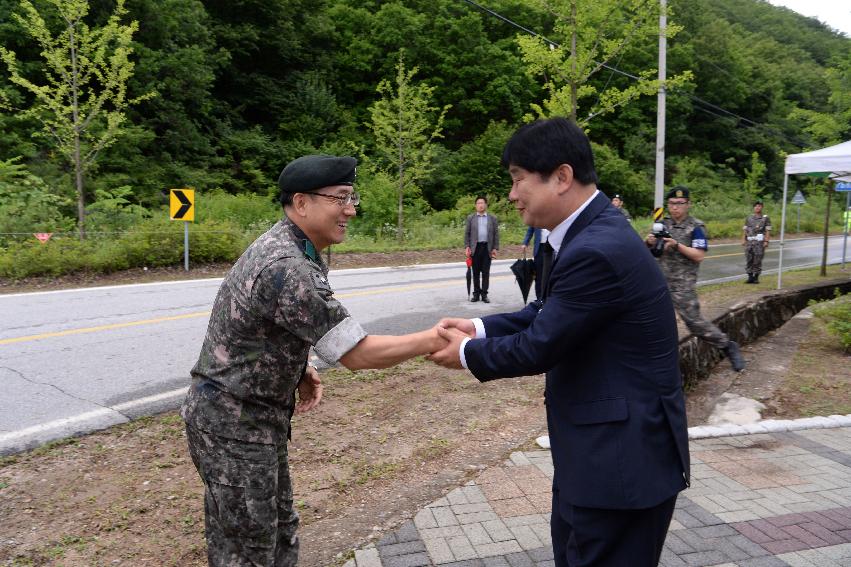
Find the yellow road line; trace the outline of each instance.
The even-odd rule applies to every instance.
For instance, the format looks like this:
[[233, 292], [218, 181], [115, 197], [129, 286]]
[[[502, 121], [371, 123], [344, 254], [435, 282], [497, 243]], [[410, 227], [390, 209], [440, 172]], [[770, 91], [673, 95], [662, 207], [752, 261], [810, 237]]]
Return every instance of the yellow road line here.
[[[20, 343], [79, 334], [83, 334], [159, 323], [171, 321], [210, 316], [211, 310], [180, 315], [135, 321], [82, 328], [4, 339], [0, 339], [0, 345]], [[448, 287], [460, 285], [457, 280], [453, 280], [435, 283], [421, 284], [383, 288], [338, 294], [337, 298], [342, 299], [421, 289]], [[512, 276], [494, 276], [491, 280], [507, 279]]]
[[152, 324], [169, 321], [193, 318], [210, 315], [211, 311], [204, 311], [174, 316], [112, 324], [84, 328], [70, 329], [62, 331], [4, 339], [0, 339], [0, 345], [17, 343], [64, 336], [96, 332], [100, 331]]

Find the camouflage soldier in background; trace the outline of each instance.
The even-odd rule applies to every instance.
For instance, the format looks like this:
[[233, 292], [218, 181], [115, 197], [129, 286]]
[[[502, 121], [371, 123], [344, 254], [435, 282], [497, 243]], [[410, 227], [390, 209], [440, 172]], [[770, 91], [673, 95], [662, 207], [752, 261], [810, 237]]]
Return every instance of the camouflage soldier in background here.
[[292, 414], [308, 411], [319, 403], [323, 390], [317, 370], [307, 365], [310, 346], [329, 366], [340, 362], [349, 369], [387, 367], [417, 355], [436, 351], [445, 343], [433, 329], [400, 337], [368, 335], [334, 297], [320, 253], [322, 249], [345, 238], [348, 221], [355, 215], [359, 197], [353, 190], [356, 160], [350, 157], [306, 156], [289, 163], [278, 180], [285, 217], [250, 245], [226, 276], [217, 295], [198, 362], [192, 370], [191, 387], [180, 411], [186, 426], [190, 455], [205, 485], [205, 529], [210, 567], [281, 567], [297, 565], [298, 548], [297, 523], [287, 459], [287, 444]]
[[631, 216], [628, 211], [624, 206], [622, 196], [616, 193], [611, 200], [612, 205], [622, 214], [623, 214], [628, 221], [632, 221]]
[[743, 230], [743, 239], [742, 244], [745, 248], [747, 280], [747, 284], [756, 284], [762, 269], [762, 263], [765, 250], [769, 244], [771, 227], [769, 217], [762, 214], [763, 206], [762, 200], [756, 200], [753, 207], [753, 214], [747, 217]]
[[[670, 190], [666, 196], [669, 215], [661, 221], [672, 237], [664, 237], [665, 245], [663, 253], [658, 259], [662, 271], [666, 278], [675, 308], [686, 325], [693, 334], [720, 349], [727, 355], [734, 370], [741, 371], [745, 366], [738, 344], [732, 340], [716, 326], [702, 317], [696, 290], [699, 265], [703, 260], [709, 244], [703, 222], [689, 215], [690, 202], [688, 187], [678, 186]], [[651, 249], [656, 242], [656, 237], [650, 233], [645, 242]]]

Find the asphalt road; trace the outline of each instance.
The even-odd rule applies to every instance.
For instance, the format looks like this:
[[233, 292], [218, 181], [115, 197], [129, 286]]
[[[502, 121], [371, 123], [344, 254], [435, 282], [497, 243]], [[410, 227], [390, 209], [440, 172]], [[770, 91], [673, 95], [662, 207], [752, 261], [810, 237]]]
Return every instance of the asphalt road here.
[[[0, 383], [4, 388], [0, 401], [0, 454], [12, 453], [53, 440], [118, 424], [141, 416], [176, 408], [182, 399], [205, 332], [210, 309], [221, 279], [213, 279], [0, 295]], [[508, 268], [512, 260], [499, 260], [492, 265], [490, 305], [468, 303], [463, 263], [402, 267], [331, 271], [330, 280], [337, 296], [369, 333], [400, 334], [432, 326], [442, 315], [468, 317], [522, 308], [522, 299]], [[715, 245], [701, 268], [701, 282], [743, 278], [743, 255], [740, 245]], [[821, 239], [787, 241], [783, 264], [788, 267], [818, 264], [821, 253]], [[831, 238], [830, 263], [841, 261], [842, 238]], [[778, 247], [770, 247], [764, 265], [767, 273], [776, 268]]]

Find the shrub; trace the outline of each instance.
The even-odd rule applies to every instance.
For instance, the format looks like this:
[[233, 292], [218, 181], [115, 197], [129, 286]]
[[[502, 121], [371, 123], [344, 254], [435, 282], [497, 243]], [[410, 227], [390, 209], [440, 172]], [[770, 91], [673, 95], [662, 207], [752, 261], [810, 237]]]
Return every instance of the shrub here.
[[86, 241], [81, 242], [73, 238], [61, 238], [53, 238], [44, 243], [32, 239], [20, 242], [11, 243], [5, 250], [0, 250], [0, 276], [15, 279], [39, 275], [57, 275], [81, 270], [89, 266], [89, 259], [92, 246], [90, 242]]
[[812, 309], [816, 316], [825, 321], [829, 333], [837, 337], [841, 346], [846, 353], [851, 352], [851, 295], [840, 296], [837, 289], [836, 299], [832, 301], [815, 304], [811, 302]]
[[258, 223], [272, 223], [282, 218], [282, 211], [280, 203], [271, 196], [252, 193], [244, 193], [233, 195], [227, 193], [220, 189], [215, 189], [208, 192], [196, 192], [196, 222], [200, 223], [228, 221], [234, 226], [240, 229], [246, 229]]
[[[82, 242], [71, 236], [55, 237], [43, 244], [33, 239], [12, 243], [4, 249], [0, 248], [0, 276], [15, 279], [33, 276], [49, 276], [84, 271], [107, 273], [132, 267], [180, 265], [183, 261], [183, 245], [184, 237], [182, 223], [169, 221], [161, 216], [137, 224], [130, 230], [115, 238], [101, 236], [88, 238]], [[190, 261], [200, 263], [234, 261], [257, 235], [240, 229], [229, 221], [208, 221], [190, 226]]]

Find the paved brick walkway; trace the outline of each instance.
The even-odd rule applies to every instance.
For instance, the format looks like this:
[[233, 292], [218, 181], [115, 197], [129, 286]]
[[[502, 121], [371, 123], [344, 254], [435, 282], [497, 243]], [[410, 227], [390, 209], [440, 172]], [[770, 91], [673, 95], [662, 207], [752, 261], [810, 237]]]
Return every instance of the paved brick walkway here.
[[[785, 431], [694, 439], [689, 443], [692, 457], [692, 486], [679, 497], [660, 565], [666, 566], [815, 567], [851, 567], [851, 426], [800, 430], [794, 426]], [[437, 565], [460, 567], [524, 567], [553, 565], [549, 523], [552, 464], [548, 450], [513, 453], [509, 462], [484, 470], [479, 477], [420, 510], [415, 517], [376, 543], [355, 551], [355, 557], [345, 567], [411, 567]]]

